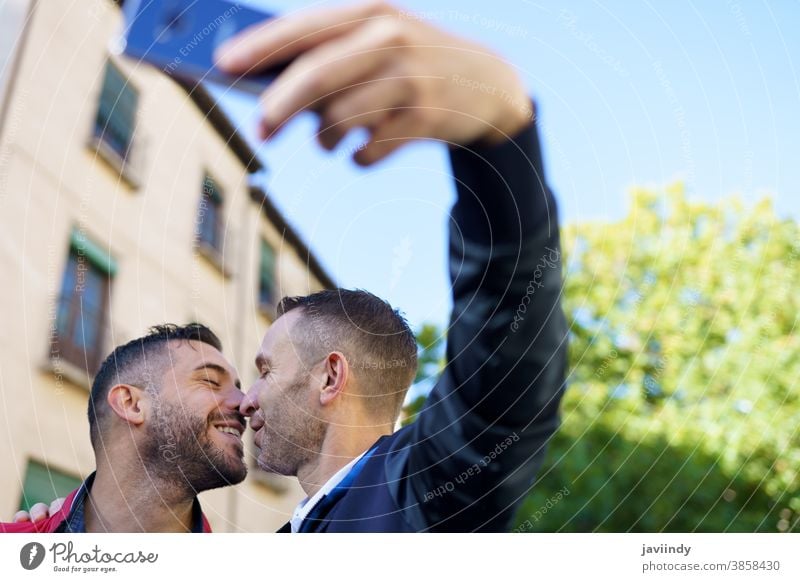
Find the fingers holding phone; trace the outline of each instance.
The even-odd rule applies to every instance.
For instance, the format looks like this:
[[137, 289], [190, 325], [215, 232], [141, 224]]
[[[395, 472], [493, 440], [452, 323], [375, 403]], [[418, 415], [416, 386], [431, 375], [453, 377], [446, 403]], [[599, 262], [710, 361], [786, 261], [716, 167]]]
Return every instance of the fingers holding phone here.
[[291, 63], [262, 94], [262, 137], [267, 138], [281, 129], [295, 115], [307, 109], [320, 114], [319, 143], [332, 150], [354, 127], [366, 127], [371, 134], [368, 143], [356, 155], [356, 161], [365, 165], [376, 163], [412, 139], [429, 138], [455, 143], [478, 141], [501, 142], [532, 121], [532, 105], [513, 67], [482, 46], [442, 31], [383, 2], [369, 2], [343, 8], [315, 10], [297, 13], [253, 26], [225, 43], [214, 53], [218, 68], [230, 74], [249, 74], [291, 59]]

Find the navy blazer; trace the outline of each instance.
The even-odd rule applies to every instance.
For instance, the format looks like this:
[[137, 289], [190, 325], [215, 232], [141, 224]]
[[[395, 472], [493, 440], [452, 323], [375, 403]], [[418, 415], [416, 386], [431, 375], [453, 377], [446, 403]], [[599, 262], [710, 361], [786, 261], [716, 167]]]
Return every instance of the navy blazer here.
[[447, 340], [447, 365], [415, 422], [391, 435], [382, 437], [339, 487], [320, 501], [303, 523], [300, 531], [325, 532], [509, 531], [516, 510], [534, 482], [548, 441], [559, 425], [558, 408], [565, 382], [567, 329], [560, 303], [562, 290], [561, 251], [555, 201], [543, 178], [542, 159], [535, 123], [511, 140], [499, 146], [452, 147], [450, 152], [457, 192], [449, 229], [450, 273], [454, 303]]

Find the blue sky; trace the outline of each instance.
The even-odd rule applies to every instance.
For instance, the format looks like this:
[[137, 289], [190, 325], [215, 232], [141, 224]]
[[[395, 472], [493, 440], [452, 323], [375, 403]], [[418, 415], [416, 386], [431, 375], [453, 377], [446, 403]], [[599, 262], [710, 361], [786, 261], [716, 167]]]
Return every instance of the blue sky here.
[[[693, 199], [714, 201], [736, 193], [749, 200], [771, 195], [780, 214], [797, 218], [800, 210], [800, 2], [786, 0], [768, 3], [736, 1], [700, 2], [681, 1], [536, 3], [522, 0], [489, 3], [473, 0], [428, 2], [408, 0], [398, 4], [401, 8], [418, 11], [430, 22], [485, 43], [514, 63], [539, 106], [546, 168], [561, 205], [563, 221], [609, 220], [624, 215], [631, 185], [663, 185], [682, 178]], [[300, 117], [276, 141], [257, 148], [269, 169], [264, 181], [275, 202], [342, 286], [365, 288], [385, 298], [405, 312], [415, 328], [425, 320], [445, 324], [450, 306], [445, 240], [447, 212], [454, 199], [445, 150], [429, 143], [412, 146], [368, 171], [356, 167], [343, 154], [358, 144], [358, 135], [330, 155], [314, 143], [315, 122], [312, 117]], [[253, 141], [257, 104], [253, 98], [228, 92], [219, 97], [240, 128]], [[334, 2], [252, 0], [247, 3], [281, 13]]]

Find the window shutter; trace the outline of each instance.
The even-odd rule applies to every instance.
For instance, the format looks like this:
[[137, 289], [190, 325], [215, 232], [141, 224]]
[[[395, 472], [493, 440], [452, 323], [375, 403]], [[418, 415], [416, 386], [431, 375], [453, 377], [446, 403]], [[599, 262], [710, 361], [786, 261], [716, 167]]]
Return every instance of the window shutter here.
[[274, 299], [274, 288], [276, 259], [274, 249], [262, 238], [261, 243], [259, 274], [259, 298], [261, 303], [271, 303]]
[[125, 158], [129, 150], [134, 130], [138, 100], [138, 93], [129, 83], [119, 70], [109, 61], [106, 66], [103, 86], [101, 92], [96, 125], [96, 134], [103, 136], [118, 154]]
[[51, 469], [35, 461], [29, 461], [27, 466], [20, 505], [21, 510], [29, 511], [30, 507], [35, 504], [41, 502], [49, 504], [54, 499], [65, 496], [79, 487], [82, 482], [79, 478]]
[[118, 269], [118, 264], [108, 251], [103, 250], [100, 246], [90, 240], [78, 229], [74, 228], [71, 234], [70, 241], [71, 246], [80, 254], [84, 256], [90, 263], [109, 277], [114, 277]]

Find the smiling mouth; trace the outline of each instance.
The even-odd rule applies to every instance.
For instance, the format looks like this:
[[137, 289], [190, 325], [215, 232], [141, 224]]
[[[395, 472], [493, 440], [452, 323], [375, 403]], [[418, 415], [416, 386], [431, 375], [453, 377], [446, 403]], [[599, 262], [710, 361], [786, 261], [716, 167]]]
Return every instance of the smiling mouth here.
[[242, 431], [234, 427], [229, 426], [225, 426], [215, 425], [215, 429], [220, 432], [230, 437], [234, 438], [241, 443]]

